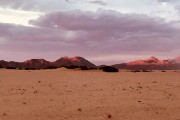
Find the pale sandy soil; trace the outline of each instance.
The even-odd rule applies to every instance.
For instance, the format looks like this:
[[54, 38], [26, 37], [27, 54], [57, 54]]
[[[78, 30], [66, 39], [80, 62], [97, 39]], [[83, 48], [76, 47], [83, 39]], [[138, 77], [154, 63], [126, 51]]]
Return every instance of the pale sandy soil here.
[[99, 71], [78, 71], [60, 69], [56, 70], [25, 71], [11, 70], [0, 70], [0, 120], [110, 120], [108, 119], [115, 120], [180, 120], [180, 72], [169, 71], [164, 73], [159, 71], [148, 73], [135, 73], [124, 71], [117, 73], [107, 73]]

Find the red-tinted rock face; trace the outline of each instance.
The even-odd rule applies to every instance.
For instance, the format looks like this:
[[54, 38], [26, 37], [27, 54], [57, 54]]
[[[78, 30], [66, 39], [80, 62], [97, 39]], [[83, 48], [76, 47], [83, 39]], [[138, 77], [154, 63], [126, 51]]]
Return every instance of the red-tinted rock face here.
[[11, 66], [19, 68], [32, 68], [39, 69], [48, 68], [49, 66], [53, 67], [72, 66], [85, 66], [89, 68], [95, 68], [96, 66], [87, 60], [81, 57], [76, 57], [70, 58], [66, 56], [64, 57], [62, 57], [54, 62], [50, 62], [43, 59], [35, 59], [27, 60], [21, 63], [16, 64], [18, 63], [16, 63], [3, 61], [0, 63], [4, 64], [1, 66], [6, 67], [7, 67]]
[[81, 61], [77, 58], [79, 57], [68, 58], [70, 57], [65, 56], [60, 59], [62, 59], [71, 61], [75, 61], [79, 62]]
[[30, 59], [32, 60], [27, 60], [23, 63], [30, 64], [44, 64], [49, 63], [49, 62], [43, 59]]
[[62, 57], [54, 62], [54, 64], [58, 66], [58, 67], [65, 66], [73, 66], [71, 65], [80, 66], [85, 66], [89, 68], [93, 68], [97, 66], [93, 64], [87, 60], [81, 57], [76, 57], [70, 58], [66, 56], [64, 57]]
[[[48, 67], [53, 68], [65, 66], [85, 66], [88, 68], [96, 68], [97, 66], [85, 59], [81, 57], [75, 56], [77, 57], [70, 58], [66, 56], [65, 57], [61, 57], [61, 58], [53, 62], [50, 62], [43, 59], [34, 59], [28, 60], [24, 62], [16, 62], [12, 61], [8, 62], [6, 61], [0, 60], [0, 67], [7, 68], [7, 67], [22, 68], [33, 68], [37, 69], [48, 68]], [[126, 63], [113, 65], [111, 66], [121, 69], [150, 69], [154, 70], [167, 69], [180, 69], [180, 56], [172, 60], [171, 59], [167, 60], [160, 60], [153, 56], [145, 60], [138, 60]]]
[[69, 58], [69, 60], [73, 61], [82, 62], [76, 57], [72, 57], [74, 58]]
[[129, 65], [144, 65], [151, 64], [155, 64], [159, 63], [159, 60], [155, 57], [151, 56], [153, 57], [148, 58], [150, 59], [144, 60], [138, 60], [127, 63]]
[[180, 64], [180, 56], [179, 56], [175, 58], [174, 61], [179, 64]]
[[153, 56], [146, 60], [147, 61], [152, 61], [154, 63], [158, 63], [159, 61], [160, 60], [155, 57]]
[[151, 56], [153, 57], [148, 58], [150, 59], [144, 60], [138, 60], [127, 63], [127, 65], [149, 65], [153, 64], [154, 65], [159, 65], [157, 64], [161, 65], [165, 64], [163, 65], [172, 64], [171, 60], [160, 60], [155, 57]]
[[166, 70], [170, 69], [168, 70], [173, 69], [180, 69], [180, 64], [178, 64], [178, 58], [174, 60], [160, 60], [155, 57], [151, 56], [153, 57], [148, 58], [150, 59], [142, 60], [138, 60], [130, 62], [129, 62], [125, 65], [120, 64], [112, 65], [115, 67], [121, 69], [119, 68], [124, 69], [143, 69], [147, 70], [148, 69], [155, 70], [168, 69]]
[[50, 62], [43, 59], [30, 59], [32, 60], [27, 60], [24, 62], [23, 63], [24, 67], [23, 65], [23, 68], [40, 68], [38, 69], [43, 68], [44, 68], [50, 65]]
[[77, 60], [78, 58], [78, 62], [79, 60], [81, 64], [88, 67], [89, 68], [94, 68], [98, 67], [94, 64], [90, 62], [82, 57], [76, 57]]

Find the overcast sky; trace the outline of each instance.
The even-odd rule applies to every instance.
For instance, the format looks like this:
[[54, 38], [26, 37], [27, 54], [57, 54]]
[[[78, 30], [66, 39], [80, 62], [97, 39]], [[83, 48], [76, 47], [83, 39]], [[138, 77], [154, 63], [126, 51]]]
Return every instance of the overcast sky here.
[[63, 56], [82, 56], [97, 64], [111, 64], [125, 62], [137, 59], [143, 59], [153, 55], [163, 59], [173, 58], [180, 55], [180, 0], [0, 0], [0, 59], [8, 60], [23, 61], [32, 58], [44, 58], [51, 61], [55, 60]]

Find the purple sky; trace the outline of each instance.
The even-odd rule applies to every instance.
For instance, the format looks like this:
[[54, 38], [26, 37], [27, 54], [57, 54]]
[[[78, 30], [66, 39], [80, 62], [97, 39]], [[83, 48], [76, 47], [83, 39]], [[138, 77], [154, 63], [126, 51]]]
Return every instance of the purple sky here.
[[27, 0], [0, 0], [0, 59], [8, 60], [23, 61], [32, 58], [44, 58], [51, 61], [55, 60], [63, 56], [81, 56], [97, 64], [111, 64], [125, 62], [137, 59], [143, 59], [153, 55], [163, 59], [174, 58], [180, 55], [180, 1], [176, 0], [111, 0], [113, 1], [105, 0]]

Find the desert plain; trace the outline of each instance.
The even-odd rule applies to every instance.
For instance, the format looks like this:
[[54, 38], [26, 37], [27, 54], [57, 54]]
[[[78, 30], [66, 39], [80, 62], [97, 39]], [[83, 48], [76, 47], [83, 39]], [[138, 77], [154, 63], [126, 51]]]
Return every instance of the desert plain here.
[[146, 72], [140, 72], [136, 73], [125, 70], [121, 70], [117, 73], [108, 73], [97, 70], [82, 71], [80, 70], [69, 70], [60, 68], [62, 69], [50, 70], [12, 70], [0, 69], [0, 120], [111, 120], [180, 120], [180, 71], [173, 71], [173, 70], [164, 72], [160, 71]]

